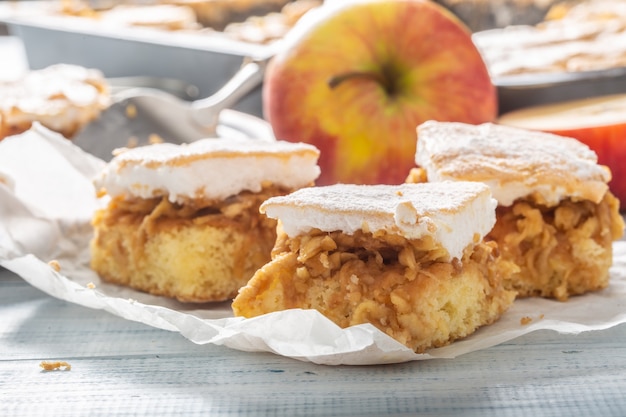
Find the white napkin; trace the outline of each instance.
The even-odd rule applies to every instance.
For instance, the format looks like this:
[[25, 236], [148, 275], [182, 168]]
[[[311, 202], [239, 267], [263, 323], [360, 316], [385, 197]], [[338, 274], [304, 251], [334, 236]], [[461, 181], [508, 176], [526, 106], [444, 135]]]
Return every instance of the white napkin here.
[[[498, 322], [480, 329], [469, 337], [442, 348], [433, 349], [425, 354], [417, 354], [370, 325], [361, 325], [342, 329], [314, 310], [287, 310], [250, 319], [234, 318], [229, 303], [186, 304], [105, 283], [88, 267], [88, 243], [92, 234], [90, 223], [92, 212], [102, 204], [97, 199], [90, 179], [103, 167], [104, 162], [82, 151], [60, 136], [36, 124], [29, 132], [0, 142], [0, 265], [16, 273], [29, 283], [54, 297], [87, 307], [104, 310], [124, 318], [171, 331], [177, 331], [194, 343], [223, 345], [243, 351], [266, 351], [300, 360], [329, 365], [349, 364], [354, 365], [393, 363], [434, 358], [452, 358], [470, 352], [490, 347], [536, 330], [549, 329], [564, 333], [573, 333], [604, 329], [626, 322], [626, 242], [616, 242], [610, 285], [607, 289], [571, 299], [565, 303], [542, 299], [518, 299], [513, 306]], [[58, 273], [48, 262], [56, 260], [61, 268]]]

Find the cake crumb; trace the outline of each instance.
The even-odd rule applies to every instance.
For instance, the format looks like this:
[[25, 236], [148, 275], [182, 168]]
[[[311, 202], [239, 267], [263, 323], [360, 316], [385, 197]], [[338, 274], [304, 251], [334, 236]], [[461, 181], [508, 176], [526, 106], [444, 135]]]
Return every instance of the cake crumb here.
[[533, 318], [526, 316], [520, 319], [520, 324], [523, 325], [527, 325], [531, 323]]
[[120, 147], [122, 148], [117, 148], [112, 151], [112, 154], [114, 157], [119, 155], [129, 149], [126, 147]]
[[51, 371], [60, 370], [69, 371], [71, 370], [71, 366], [68, 362], [62, 361], [55, 361], [53, 362], [43, 361], [40, 363], [40, 367], [45, 371]]
[[126, 116], [130, 119], [137, 117], [137, 109], [135, 105], [133, 104], [128, 104], [125, 109]]
[[59, 272], [61, 269], [60, 263], [56, 260], [52, 260], [48, 262], [48, 265], [53, 268], [56, 272]]
[[96, 287], [96, 285], [92, 282], [90, 282], [85, 286], [89, 289], [95, 289]]
[[165, 142], [163, 138], [157, 134], [156, 134], [152, 133], [154, 134], [149, 135], [149, 143], [152, 144], [156, 144], [163, 143]]
[[131, 149], [135, 148], [139, 146], [139, 140], [136, 136], [132, 136], [128, 138], [126, 149]]

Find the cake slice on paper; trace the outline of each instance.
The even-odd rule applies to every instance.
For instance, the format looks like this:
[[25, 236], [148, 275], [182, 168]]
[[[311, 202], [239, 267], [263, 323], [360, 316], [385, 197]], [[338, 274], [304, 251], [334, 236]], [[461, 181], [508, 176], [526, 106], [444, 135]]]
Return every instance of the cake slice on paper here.
[[609, 268], [612, 263], [612, 243], [623, 235], [624, 224], [619, 212], [619, 202], [609, 190], [610, 169], [598, 164], [596, 154], [586, 145], [574, 139], [546, 133], [493, 124], [473, 125], [459, 123], [430, 121], [418, 126], [417, 133], [416, 167], [410, 174], [406, 182], [475, 181], [488, 185], [498, 202], [496, 225], [486, 238], [497, 242], [503, 256], [519, 265], [520, 271], [508, 279], [504, 285], [518, 292], [518, 297], [539, 296], [565, 301], [571, 296], [605, 288], [609, 282]]
[[449, 182], [441, 184], [366, 185], [341, 184], [302, 189], [286, 196], [270, 198], [260, 208], [268, 217], [279, 219], [278, 239], [272, 254], [272, 261], [260, 269], [236, 297], [232, 305], [235, 315], [249, 317], [286, 309], [316, 309], [342, 328], [368, 322], [417, 352], [444, 345], [473, 333], [479, 327], [494, 322], [513, 302], [516, 294], [501, 287], [502, 281], [516, 270], [516, 265], [500, 260], [495, 242], [484, 243], [481, 238], [490, 231], [495, 221], [495, 201], [486, 185], [467, 182]]
[[108, 205], [93, 216], [94, 235], [91, 245], [91, 266], [105, 281], [124, 285], [156, 295], [162, 295], [188, 302], [206, 302], [232, 299], [257, 269], [268, 261], [276, 238], [276, 221], [260, 215], [258, 206], [269, 197], [286, 194], [300, 188], [313, 185], [320, 172], [317, 163], [320, 151], [308, 144], [224, 138], [200, 140], [187, 145], [164, 143], [129, 149], [118, 154], [94, 182], [101, 195], [110, 197]]

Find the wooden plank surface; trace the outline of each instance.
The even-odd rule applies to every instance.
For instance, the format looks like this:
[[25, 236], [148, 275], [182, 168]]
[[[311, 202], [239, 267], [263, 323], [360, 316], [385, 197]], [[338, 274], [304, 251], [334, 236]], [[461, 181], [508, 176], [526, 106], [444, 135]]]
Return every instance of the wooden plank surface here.
[[[9, 271], [0, 271], [0, 415], [5, 416], [208, 416], [454, 416], [626, 416], [626, 326], [575, 335], [562, 335], [548, 331], [537, 332], [501, 345], [454, 359], [425, 361], [383, 366], [333, 367], [310, 364], [265, 353], [245, 353], [213, 345], [197, 346], [176, 333], [164, 331], [122, 319], [102, 311], [92, 310], [55, 299], [30, 286]], [[72, 370], [45, 372], [39, 366], [42, 360], [69, 362]]]

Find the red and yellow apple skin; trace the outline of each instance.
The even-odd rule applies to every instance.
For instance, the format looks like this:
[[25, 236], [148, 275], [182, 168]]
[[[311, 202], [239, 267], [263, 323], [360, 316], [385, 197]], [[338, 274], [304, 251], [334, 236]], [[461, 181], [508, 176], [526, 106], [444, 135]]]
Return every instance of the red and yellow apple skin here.
[[346, 183], [402, 183], [415, 163], [416, 127], [426, 120], [453, 121], [477, 124], [496, 120], [497, 112], [497, 95], [482, 57], [472, 42], [470, 32], [457, 18], [442, 7], [427, 0], [343, 0], [310, 12], [302, 18], [285, 40], [285, 47], [269, 64], [264, 82], [263, 99], [264, 114], [278, 139], [311, 143], [321, 149], [320, 164], [322, 172], [317, 184]]

